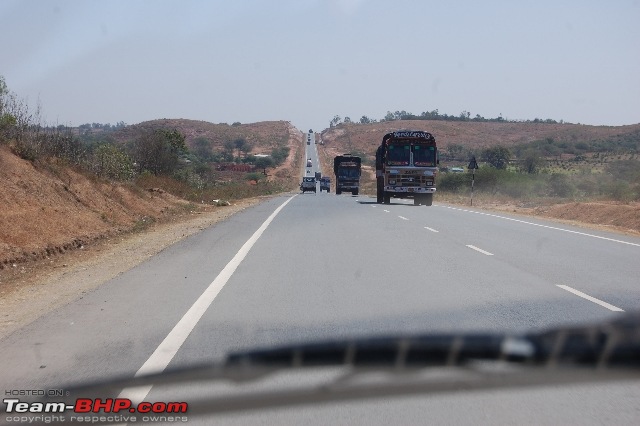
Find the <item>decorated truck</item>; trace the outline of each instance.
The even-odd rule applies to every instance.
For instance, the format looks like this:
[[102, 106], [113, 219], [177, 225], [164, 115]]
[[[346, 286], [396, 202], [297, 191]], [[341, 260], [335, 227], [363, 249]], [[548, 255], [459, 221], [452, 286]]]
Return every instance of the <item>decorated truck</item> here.
[[352, 193], [352, 195], [358, 195], [359, 191], [359, 184], [361, 173], [361, 158], [347, 154], [334, 157], [334, 172], [336, 179], [335, 188], [336, 186], [336, 194], [340, 195], [343, 191]]
[[433, 195], [436, 191], [435, 180], [437, 171], [438, 157], [436, 143], [434, 136], [426, 131], [401, 130], [388, 133], [384, 136], [381, 143], [376, 152], [377, 203], [389, 204], [391, 198], [412, 198], [415, 205], [432, 206]]

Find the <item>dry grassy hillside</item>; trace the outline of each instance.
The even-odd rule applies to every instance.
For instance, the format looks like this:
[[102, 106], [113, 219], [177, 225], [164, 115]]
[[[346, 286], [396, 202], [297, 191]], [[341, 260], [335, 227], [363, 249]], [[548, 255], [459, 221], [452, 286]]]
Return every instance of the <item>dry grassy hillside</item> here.
[[0, 203], [0, 269], [28, 260], [34, 260], [81, 247], [89, 242], [128, 230], [145, 227], [149, 223], [177, 213], [183, 213], [188, 203], [165, 192], [145, 191], [133, 185], [112, 183], [94, 178], [51, 160], [35, 165], [14, 155], [7, 146], [0, 146]]
[[[184, 135], [188, 147], [193, 148], [194, 141], [199, 138], [204, 138], [212, 142], [212, 149], [222, 149], [224, 142], [243, 138], [254, 147], [252, 151], [253, 154], [268, 153], [273, 147], [286, 146], [291, 135], [291, 123], [284, 121], [273, 121], [234, 125], [224, 124], [216, 124], [204, 121], [181, 119], [159, 119], [128, 126], [114, 133], [114, 139], [124, 142], [134, 139], [146, 130], [165, 129], [175, 129]], [[300, 132], [300, 141], [303, 136]]]
[[574, 124], [474, 122], [423, 120], [400, 120], [367, 124], [343, 124], [321, 132], [325, 147], [330, 153], [357, 152], [365, 154], [370, 161], [375, 160], [375, 151], [385, 133], [402, 129], [424, 130], [432, 133], [435, 137], [439, 148], [444, 149], [453, 144], [480, 149], [498, 145], [509, 147], [519, 144], [550, 138], [559, 141], [582, 141], [601, 140], [622, 135], [640, 133], [640, 124], [624, 126], [593, 126]]
[[[570, 124], [433, 121], [420, 120], [400, 120], [368, 124], [344, 124], [322, 131], [319, 152], [324, 172], [332, 175], [332, 159], [338, 154], [351, 153], [363, 156], [363, 171], [361, 183], [361, 194], [375, 195], [375, 151], [385, 133], [402, 129], [425, 130], [435, 135], [439, 148], [446, 150], [448, 146], [455, 144], [474, 149], [481, 149], [498, 145], [512, 148], [517, 145], [550, 138], [558, 142], [604, 141], [616, 138], [625, 138], [636, 140], [640, 137], [640, 124], [625, 126], [593, 126]], [[497, 195], [477, 193], [474, 202], [475, 206], [548, 217], [597, 225], [610, 229], [640, 234], [640, 203], [599, 200], [583, 200], [579, 202], [569, 199], [540, 199], [530, 198], [523, 200]], [[436, 201], [469, 204], [469, 194], [448, 194], [441, 191], [436, 194]], [[590, 163], [581, 161], [583, 168], [579, 173], [589, 171], [590, 167], [602, 169]], [[624, 159], [637, 157], [637, 153], [613, 158]]]
[[[71, 250], [78, 249], [93, 241], [133, 230], [143, 229], [151, 223], [164, 221], [197, 209], [216, 209], [214, 205], [195, 205], [170, 193], [179, 194], [175, 187], [184, 184], [163, 176], [146, 176], [130, 182], [116, 182], [98, 178], [79, 167], [71, 167], [57, 157], [44, 157], [32, 162], [15, 155], [9, 145], [0, 145], [0, 265], [0, 269], [15, 268], [20, 263], [41, 259]], [[269, 179], [278, 181], [283, 187], [295, 185], [302, 156], [302, 133], [287, 122], [281, 121], [231, 126], [187, 120], [154, 120], [109, 133], [110, 139], [125, 142], [131, 140], [143, 130], [161, 128], [176, 129], [185, 134], [188, 146], [195, 139], [202, 136], [212, 141], [212, 146], [241, 137], [254, 144], [253, 153], [268, 152], [273, 147], [290, 146], [289, 156], [277, 170], [272, 170]], [[222, 185], [213, 189], [209, 197], [233, 199], [255, 195], [257, 191], [239, 191], [251, 185], [244, 177], [247, 172], [220, 172], [218, 178], [224, 181], [238, 181], [235, 186]], [[101, 130], [92, 131], [95, 138], [101, 139]]]

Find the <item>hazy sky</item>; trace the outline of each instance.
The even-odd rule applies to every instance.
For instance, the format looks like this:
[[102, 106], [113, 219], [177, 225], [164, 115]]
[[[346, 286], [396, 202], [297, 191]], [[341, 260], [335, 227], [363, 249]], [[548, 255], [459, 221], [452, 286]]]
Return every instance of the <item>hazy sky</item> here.
[[186, 118], [220, 123], [287, 120], [302, 129], [325, 129], [336, 114], [357, 121], [364, 115], [380, 120], [389, 111], [404, 110], [416, 114], [437, 109], [442, 113], [457, 115], [464, 110], [490, 118], [500, 116], [510, 119], [550, 118], [585, 124], [616, 125], [640, 123], [640, 0], [513, 1], [323, 0], [229, 0], [223, 1], [171, 0], [0, 0], [0, 72], [10, 89], [32, 106], [40, 103], [47, 122], [76, 126], [88, 122], [132, 124], [156, 118]]

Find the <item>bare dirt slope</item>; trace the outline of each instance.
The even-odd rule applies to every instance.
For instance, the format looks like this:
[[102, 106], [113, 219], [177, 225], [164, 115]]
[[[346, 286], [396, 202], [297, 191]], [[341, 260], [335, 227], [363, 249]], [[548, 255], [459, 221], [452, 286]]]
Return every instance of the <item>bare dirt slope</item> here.
[[42, 162], [37, 166], [12, 154], [5, 145], [0, 150], [0, 256], [0, 269], [10, 267], [14, 264], [44, 258], [83, 246], [90, 242], [136, 228], [142, 228], [152, 222], [184, 212], [189, 204], [163, 191], [145, 191], [131, 185], [111, 183], [93, 178], [54, 161]]
[[[0, 244], [0, 271], [19, 264], [50, 257], [85, 246], [92, 242], [133, 230], [142, 230], [152, 223], [168, 221], [202, 207], [194, 205], [170, 194], [160, 187], [139, 187], [133, 184], [109, 182], [79, 171], [54, 158], [33, 163], [22, 159], [12, 153], [8, 146], [0, 146]], [[279, 180], [285, 187], [294, 186], [301, 155], [302, 133], [286, 121], [257, 123], [238, 126], [220, 125], [189, 120], [157, 120], [142, 125], [175, 127], [191, 136], [203, 134], [220, 141], [226, 138], [245, 135], [246, 139], [255, 142], [254, 149], [265, 150], [272, 146], [286, 146], [290, 148], [289, 156], [279, 168], [271, 171], [270, 179]], [[245, 172], [237, 173], [243, 183]]]

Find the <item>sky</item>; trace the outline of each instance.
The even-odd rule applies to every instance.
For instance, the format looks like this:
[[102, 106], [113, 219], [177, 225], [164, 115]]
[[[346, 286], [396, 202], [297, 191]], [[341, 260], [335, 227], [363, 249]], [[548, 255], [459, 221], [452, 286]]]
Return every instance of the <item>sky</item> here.
[[76, 126], [86, 123], [134, 123], [161, 118], [180, 118], [222, 123], [287, 120], [302, 130], [327, 128], [335, 115], [357, 121], [363, 116], [380, 120], [389, 111], [423, 112], [437, 110], [442, 114], [459, 115], [463, 110], [489, 118], [501, 116], [509, 120], [546, 119], [594, 125], [623, 125], [640, 123], [640, 0], [529, 0], [440, 1], [389, 0], [0, 0], [0, 73], [10, 90], [34, 108], [39, 105], [46, 123]]

